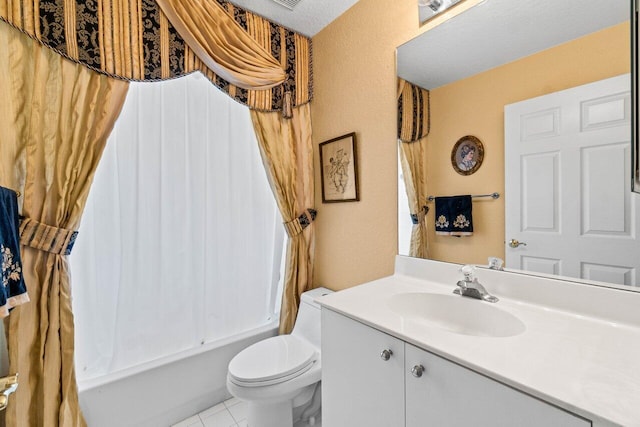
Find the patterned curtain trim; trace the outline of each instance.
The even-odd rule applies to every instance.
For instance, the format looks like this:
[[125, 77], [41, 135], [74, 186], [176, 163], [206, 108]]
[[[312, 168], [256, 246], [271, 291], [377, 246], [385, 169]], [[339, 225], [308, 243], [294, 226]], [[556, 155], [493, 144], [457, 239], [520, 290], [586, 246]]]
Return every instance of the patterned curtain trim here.
[[79, 232], [75, 231], [59, 228], [40, 223], [30, 218], [24, 218], [20, 224], [20, 243], [33, 248], [52, 253], [62, 255], [70, 255]]
[[[0, 19], [68, 59], [110, 77], [130, 81], [156, 81], [181, 77], [199, 70], [217, 87], [238, 102], [258, 111], [281, 111], [310, 102], [312, 98], [312, 43], [310, 39], [232, 4], [225, 0], [215, 0], [232, 15], [239, 26], [270, 52], [276, 60], [280, 62], [287, 75], [287, 81], [271, 89], [257, 91], [237, 88], [218, 76], [203, 64], [179, 35], [154, 0], [107, 0], [79, 2], [75, 0], [0, 0]], [[285, 97], [290, 97], [290, 104], [285, 103]]]
[[415, 142], [427, 136], [430, 131], [430, 92], [413, 84], [406, 82], [398, 99], [398, 138], [404, 142]]
[[419, 213], [409, 215], [411, 216], [412, 224], [417, 225], [424, 222], [427, 214], [428, 214], [429, 210], [429, 206], [423, 206], [423, 208]]
[[293, 237], [303, 232], [303, 230], [309, 226], [315, 219], [317, 215], [317, 211], [313, 209], [307, 209], [305, 212], [293, 220], [288, 222], [284, 223], [285, 228], [289, 237]]

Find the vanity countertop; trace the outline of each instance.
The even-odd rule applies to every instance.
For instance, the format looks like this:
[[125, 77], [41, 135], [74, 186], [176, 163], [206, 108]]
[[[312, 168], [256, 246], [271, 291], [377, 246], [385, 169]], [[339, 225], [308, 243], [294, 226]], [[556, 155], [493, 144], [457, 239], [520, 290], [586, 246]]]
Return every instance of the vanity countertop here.
[[[508, 337], [481, 337], [454, 333], [416, 321], [409, 321], [389, 308], [389, 298], [396, 294], [419, 292], [451, 295], [460, 276], [455, 265], [446, 266], [433, 261], [399, 259], [396, 264], [396, 274], [322, 297], [318, 301], [322, 306], [345, 315], [545, 401], [592, 420], [595, 426], [640, 426], [640, 325], [617, 312], [626, 307], [615, 307], [623, 291], [576, 284], [570, 284], [554, 279], [529, 279], [525, 276], [487, 270], [479, 279], [489, 291], [501, 299], [494, 305], [518, 318], [527, 326], [523, 333]], [[557, 299], [567, 301], [559, 306], [541, 304], [540, 300], [525, 297], [534, 293], [526, 282], [540, 281], [560, 282]], [[580, 311], [581, 291], [601, 293], [598, 304], [612, 307], [611, 317], [593, 316]], [[503, 296], [499, 291], [509, 285], [490, 286], [491, 278], [516, 282], [513, 287], [523, 289]], [[419, 272], [411, 271], [407, 263], [420, 263]], [[627, 297], [640, 298], [640, 293], [627, 292]], [[545, 292], [545, 284], [541, 284], [539, 292]], [[473, 300], [479, 304], [491, 304], [480, 300]], [[611, 293], [613, 299], [607, 300], [607, 292]], [[440, 272], [429, 275], [429, 269]], [[571, 307], [572, 296], [577, 306]], [[442, 281], [447, 275], [451, 280]], [[399, 269], [398, 263], [405, 265]], [[567, 292], [574, 295], [562, 295]]]

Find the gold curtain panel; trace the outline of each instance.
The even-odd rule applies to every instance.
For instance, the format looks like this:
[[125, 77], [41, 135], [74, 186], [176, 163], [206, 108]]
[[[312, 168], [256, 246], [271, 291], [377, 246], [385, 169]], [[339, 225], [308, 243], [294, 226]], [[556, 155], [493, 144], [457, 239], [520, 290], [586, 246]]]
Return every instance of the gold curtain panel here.
[[403, 80], [399, 78], [398, 97], [398, 138], [404, 142], [415, 142], [427, 136], [430, 130], [430, 94], [428, 90], [419, 87]]
[[313, 150], [310, 105], [306, 105], [293, 109], [291, 120], [284, 119], [283, 114], [251, 111], [251, 117], [258, 143], [262, 160], [280, 212], [289, 235], [280, 319], [280, 334], [286, 334], [292, 331], [295, 322], [302, 293], [312, 288], [315, 251], [315, 227], [312, 222], [316, 212], [309, 208], [314, 202]]
[[[261, 46], [259, 58], [252, 56], [251, 61], [268, 61], [272, 70], [258, 90], [242, 88], [250, 86], [227, 74], [222, 76], [210, 67], [210, 57], [205, 57], [197, 46], [190, 47], [176, 30], [155, 0], [98, 0], [87, 2], [71, 0], [0, 0], [0, 19], [15, 27], [69, 59], [104, 74], [124, 80], [151, 81], [175, 78], [197, 71], [202, 72], [212, 83], [237, 101], [253, 109], [263, 111], [282, 111], [286, 92], [291, 104], [286, 107], [306, 104], [312, 99], [311, 40], [223, 0], [208, 0], [207, 10], [216, 10], [225, 17], [226, 26], [248, 46]], [[205, 3], [205, 1], [184, 0], [190, 3]]]
[[86, 427], [79, 408], [74, 363], [74, 333], [68, 260], [64, 254], [70, 250], [88, 195], [93, 176], [107, 139], [124, 103], [128, 87], [128, 82], [105, 77], [67, 60], [5, 24], [0, 23], [0, 93], [10, 101], [0, 103], [0, 185], [23, 192], [21, 212], [26, 219], [21, 228], [23, 272], [31, 301], [16, 308], [5, 323], [9, 355], [9, 372], [20, 372], [20, 386], [6, 409], [6, 426], [39, 426]]

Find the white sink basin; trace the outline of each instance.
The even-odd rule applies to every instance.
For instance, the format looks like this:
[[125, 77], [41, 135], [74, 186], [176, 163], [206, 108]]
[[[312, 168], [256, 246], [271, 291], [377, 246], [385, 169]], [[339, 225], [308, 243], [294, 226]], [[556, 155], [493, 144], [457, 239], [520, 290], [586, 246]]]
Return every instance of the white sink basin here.
[[500, 303], [491, 303], [467, 297], [429, 293], [404, 293], [394, 295], [389, 298], [388, 305], [395, 312], [407, 320], [425, 324], [429, 326], [434, 326], [454, 333], [467, 335], [489, 337], [506, 337], [518, 335], [523, 332], [526, 328], [523, 322], [513, 315], [495, 305]]

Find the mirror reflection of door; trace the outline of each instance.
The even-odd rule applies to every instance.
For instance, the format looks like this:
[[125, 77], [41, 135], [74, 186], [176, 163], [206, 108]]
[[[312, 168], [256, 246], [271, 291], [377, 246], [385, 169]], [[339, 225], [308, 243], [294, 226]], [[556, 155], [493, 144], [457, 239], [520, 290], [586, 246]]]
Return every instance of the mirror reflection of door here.
[[[639, 228], [638, 212], [640, 196], [630, 192], [631, 142], [631, 107], [630, 76], [626, 74], [508, 105], [505, 109], [505, 139], [506, 267], [548, 274], [555, 274], [623, 285], [639, 285], [640, 243], [635, 235]], [[523, 243], [510, 245], [511, 239]]]

